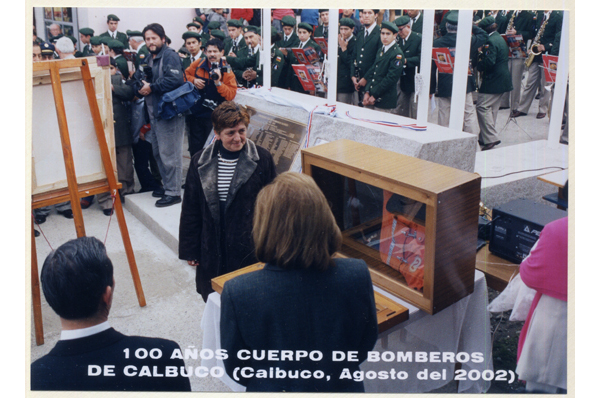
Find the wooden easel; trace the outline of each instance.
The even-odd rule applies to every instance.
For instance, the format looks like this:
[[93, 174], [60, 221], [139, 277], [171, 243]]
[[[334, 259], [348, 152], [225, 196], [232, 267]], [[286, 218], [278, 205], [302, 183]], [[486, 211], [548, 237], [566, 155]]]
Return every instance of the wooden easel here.
[[[87, 58], [79, 58], [56, 61], [33, 63], [33, 71], [49, 71], [50, 75], [60, 134], [68, 187], [48, 192], [32, 195], [32, 209], [70, 201], [73, 213], [77, 237], [86, 236], [80, 203], [80, 198], [106, 192], [110, 192], [115, 198], [114, 207], [134, 284], [139, 304], [143, 308], [146, 303], [126, 223], [118, 190], [122, 186], [116, 179], [110, 156], [98, 105], [96, 101], [95, 91]], [[98, 181], [78, 184], [74, 164], [61, 83], [60, 74], [60, 69], [80, 67], [83, 82], [93, 121], [106, 178]], [[32, 222], [32, 261], [31, 266], [32, 288], [32, 301], [33, 307], [36, 344], [41, 346], [44, 342], [43, 327], [36, 247]]]

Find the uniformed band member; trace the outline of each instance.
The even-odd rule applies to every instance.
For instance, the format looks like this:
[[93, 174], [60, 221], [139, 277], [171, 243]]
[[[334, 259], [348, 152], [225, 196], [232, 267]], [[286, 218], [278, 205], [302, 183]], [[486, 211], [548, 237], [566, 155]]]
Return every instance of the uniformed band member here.
[[278, 86], [282, 88], [289, 88], [291, 78], [295, 78], [290, 62], [290, 53], [286, 49], [295, 48], [299, 45], [299, 38], [295, 32], [296, 20], [294, 17], [287, 15], [281, 19], [283, 32], [282, 39], [274, 44], [277, 46], [284, 55], [284, 65], [283, 65]]
[[396, 84], [400, 78], [402, 73], [404, 63], [402, 50], [398, 46], [396, 42], [396, 36], [398, 32], [398, 28], [394, 22], [384, 21], [382, 24], [380, 33], [382, 46], [377, 53], [375, 61], [373, 65], [364, 77], [367, 81], [363, 103], [364, 107], [373, 107], [377, 110], [390, 113], [396, 108], [397, 99]]
[[129, 79], [129, 70], [126, 58], [123, 55], [124, 46], [122, 42], [118, 40], [110, 40], [108, 44], [110, 52], [111, 57], [114, 58], [118, 69], [122, 75], [124, 80]]
[[94, 31], [90, 28], [82, 28], [79, 30], [80, 40], [83, 45], [81, 52], [83, 57], [86, 57], [95, 55], [93, 51], [92, 50], [90, 40], [93, 35], [94, 35]]
[[512, 81], [508, 67], [508, 56], [509, 50], [505, 40], [501, 37], [497, 31], [497, 26], [495, 20], [492, 16], [488, 16], [479, 23], [479, 27], [486, 31], [489, 35], [483, 47], [478, 64], [478, 69], [482, 75], [476, 107], [480, 130], [479, 140], [482, 150], [488, 150], [501, 143], [496, 132], [495, 126], [497, 115], [500, 105], [502, 94], [513, 89], [512, 85]]
[[530, 50], [537, 54], [528, 70], [529, 72], [526, 86], [522, 94], [518, 108], [510, 114], [513, 117], [523, 116], [527, 114], [537, 91], [539, 89], [541, 93], [538, 112], [535, 118], [542, 119], [547, 115], [551, 92], [545, 89], [546, 83], [544, 70], [542, 69], [543, 63], [542, 54], [550, 54], [556, 38], [557, 33], [561, 31], [562, 27], [563, 13], [560, 11], [545, 10], [547, 11], [538, 11], [536, 21], [536, 36], [543, 25], [545, 30], [539, 39], [539, 45], [533, 46]]
[[228, 56], [232, 53], [239, 57], [241, 52], [248, 51], [246, 43], [243, 36], [244, 32], [242, 23], [238, 20], [232, 19], [227, 21], [228, 31], [228, 37], [224, 40], [225, 55]]
[[102, 51], [102, 45], [101, 38], [98, 36], [94, 36], [90, 38], [90, 41], [91, 49], [93, 53], [92, 55], [101, 55]]
[[[259, 28], [250, 24], [249, 26], [244, 29], [244, 39], [247, 45], [248, 56], [243, 59], [243, 63], [240, 63], [240, 69], [243, 69], [242, 76], [242, 84], [246, 87], [251, 87], [256, 84], [257, 72], [260, 67], [260, 38]], [[235, 61], [240, 60], [240, 58], [236, 58]]]
[[357, 35], [355, 61], [351, 66], [352, 80], [356, 91], [359, 92], [359, 106], [362, 102], [361, 99], [364, 88], [367, 83], [365, 76], [375, 61], [377, 51], [381, 49], [382, 45], [380, 34], [380, 28], [376, 23], [376, 17], [379, 12], [379, 9], [362, 9], [361, 14], [363, 27]]
[[199, 32], [187, 31], [182, 36], [185, 43], [185, 48], [189, 55], [189, 57], [182, 59], [182, 66], [183, 70], [187, 69], [193, 62], [203, 56], [203, 52], [200, 48], [201, 44], [201, 38]]
[[416, 32], [417, 33], [422, 34], [423, 26], [423, 19], [421, 10], [407, 10], [406, 13], [410, 18], [409, 24], [412, 32]]
[[101, 34], [100, 36], [105, 37], [109, 37], [121, 41], [123, 44], [124, 48], [128, 48], [128, 38], [126, 34], [122, 32], [117, 32], [118, 24], [120, 20], [117, 16], [113, 14], [108, 14], [107, 19], [108, 31]]
[[[445, 127], [449, 126], [452, 95], [453, 79], [453, 74], [443, 73], [438, 73], [436, 63], [432, 61], [432, 66], [430, 90], [430, 94], [435, 93], [436, 97], [438, 117], [438, 125]], [[473, 134], [479, 134], [479, 129], [476, 111], [473, 101], [473, 93], [476, 89], [476, 83], [475, 78], [472, 74], [467, 76], [467, 82], [465, 102], [465, 108], [463, 124], [463, 131]], [[450, 11], [444, 17], [444, 30], [446, 34], [438, 38], [433, 41], [433, 48], [455, 48], [457, 37], [458, 11]], [[470, 42], [470, 58], [476, 57], [478, 48], [484, 45], [488, 35], [484, 30], [473, 24]]]
[[[522, 35], [524, 46], [528, 41], [533, 39], [534, 35], [533, 24], [534, 26], [533, 15], [531, 12], [524, 10], [511, 10], [507, 12], [505, 21], [498, 31], [507, 35]], [[521, 83], [523, 76], [525, 58], [511, 57], [509, 59], [509, 67], [511, 74], [513, 87], [513, 91], [504, 95], [503, 96], [500, 109], [511, 107], [511, 112], [518, 108], [521, 94]], [[508, 31], [508, 24], [512, 18], [512, 28]]]
[[313, 37], [323, 37], [327, 39], [328, 37], [329, 13], [329, 9], [319, 9], [319, 15], [322, 22], [322, 24], [320, 25], [315, 29]]
[[339, 27], [340, 33], [338, 37], [338, 45], [337, 84], [337, 101], [342, 102], [353, 105], [358, 105], [358, 94], [355, 89], [352, 80], [351, 67], [355, 59], [356, 45], [356, 38], [353, 33], [355, 22], [349, 18], [342, 18], [339, 22]]
[[[284, 58], [283, 54], [274, 44], [280, 39], [280, 35], [274, 26], [271, 26], [271, 86], [276, 87], [279, 82], [282, 66], [284, 63]], [[248, 81], [254, 82], [256, 85], [263, 86], [263, 71], [262, 66], [260, 63], [260, 45], [256, 44], [257, 51], [252, 58], [247, 58], [247, 64], [250, 65], [252, 59], [254, 59], [254, 65], [252, 65], [252, 69], [247, 69], [242, 76]], [[262, 34], [261, 36], [262, 29], [258, 28], [252, 43], [253, 44], [255, 39], [260, 41]]]
[[399, 115], [416, 119], [417, 115], [417, 104], [414, 100], [415, 94], [415, 80], [416, 68], [420, 66], [421, 48], [421, 43], [422, 39], [420, 34], [411, 31], [410, 24], [410, 17], [406, 15], [397, 18], [394, 22], [398, 28], [397, 43], [403, 54], [404, 62], [401, 78], [397, 83], [397, 94], [398, 92], [397, 105], [395, 112]]
[[[302, 23], [298, 24], [298, 30], [299, 44], [295, 47], [303, 49], [305, 48], [312, 47], [320, 56], [321, 50], [320, 46], [311, 38], [313, 32], [313, 28], [309, 23]], [[301, 84], [297, 75], [296, 76], [292, 67], [291, 72], [293, 75], [290, 82], [290, 89], [297, 92], [302, 93], [309, 94], [309, 92], [304, 90]], [[289, 53], [290, 57], [290, 65], [298, 64], [296, 58], [293, 53]]]
[[190, 31], [194, 32], [199, 33], [202, 27], [201, 25], [196, 22], [191, 22], [186, 25], [187, 30]]

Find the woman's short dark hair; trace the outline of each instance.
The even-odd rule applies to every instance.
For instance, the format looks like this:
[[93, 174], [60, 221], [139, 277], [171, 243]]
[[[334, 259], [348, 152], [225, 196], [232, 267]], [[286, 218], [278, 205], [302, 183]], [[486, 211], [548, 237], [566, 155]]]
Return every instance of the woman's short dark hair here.
[[145, 38], [145, 33], [149, 30], [150, 30], [160, 37], [161, 39], [165, 39], [165, 31], [161, 24], [155, 23], [151, 23], [144, 28], [142, 32], [143, 37]]
[[93, 316], [101, 310], [102, 296], [105, 292], [107, 286], [113, 286], [113, 266], [107, 255], [104, 245], [97, 239], [93, 237], [82, 237], [77, 239], [68, 241], [49, 254], [45, 260], [42, 268], [41, 277], [42, 288], [47, 302], [56, 313], [62, 318], [70, 320], [84, 319]]
[[215, 131], [218, 134], [225, 129], [234, 127], [241, 123], [242, 123], [247, 127], [250, 121], [250, 115], [244, 106], [241, 106], [232, 101], [225, 101], [218, 106], [213, 112], [211, 116], [211, 120]]
[[331, 256], [341, 248], [342, 235], [324, 195], [312, 178], [304, 174], [293, 172], [287, 172], [280, 175], [270, 184], [261, 190], [256, 200], [253, 224], [253, 235], [257, 259], [284, 268], [308, 268], [323, 270], [334, 264]]

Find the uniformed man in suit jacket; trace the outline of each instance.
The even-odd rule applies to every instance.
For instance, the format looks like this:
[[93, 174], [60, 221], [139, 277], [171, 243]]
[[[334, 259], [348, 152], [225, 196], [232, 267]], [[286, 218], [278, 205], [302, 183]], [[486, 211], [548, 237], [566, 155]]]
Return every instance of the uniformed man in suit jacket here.
[[[534, 37], [533, 20], [533, 14], [525, 10], [509, 10], [506, 15], [506, 19], [499, 29], [498, 33], [509, 35], [521, 35], [523, 38], [524, 48], [528, 41]], [[523, 76], [525, 59], [520, 57], [519, 58], [510, 56], [509, 59], [509, 67], [511, 74], [513, 86], [513, 91], [503, 95], [500, 109], [510, 108], [511, 112], [517, 109], [519, 105], [521, 93], [521, 83]], [[512, 29], [508, 30], [508, 25], [514, 14]]]
[[376, 23], [376, 19], [379, 9], [361, 9], [363, 26], [357, 37], [356, 44], [355, 61], [351, 66], [352, 80], [355, 86], [355, 90], [359, 93], [359, 105], [362, 105], [362, 94], [367, 83], [365, 77], [374, 63], [378, 51], [382, 46], [380, 35], [380, 28]]
[[[431, 81], [430, 88], [430, 95], [435, 93], [437, 105], [437, 114], [438, 125], [446, 127], [449, 126], [452, 92], [453, 74], [443, 73], [438, 73], [436, 64], [432, 61]], [[465, 108], [463, 126], [463, 131], [473, 134], [479, 134], [479, 129], [476, 111], [473, 101], [473, 94], [477, 88], [475, 78], [473, 74], [467, 76], [467, 84], [465, 102]], [[445, 23], [444, 30], [447, 34], [438, 38], [433, 41], [433, 48], [456, 48], [458, 16], [458, 11], [450, 11], [444, 17]], [[487, 33], [476, 25], [472, 25], [472, 33], [470, 41], [470, 60], [477, 57], [477, 49], [483, 45], [487, 39]]]
[[340, 33], [338, 37], [338, 47], [337, 84], [337, 101], [354, 105], [358, 105], [358, 95], [354, 87], [352, 80], [351, 67], [355, 59], [356, 43], [356, 38], [353, 33], [355, 25], [354, 19], [346, 18], [341, 18], [339, 22]]
[[129, 78], [129, 70], [126, 58], [123, 55], [123, 49], [124, 47], [122, 42], [118, 40], [110, 40], [108, 45], [110, 50], [110, 54], [115, 60], [118, 69], [121, 73], [125, 81]]
[[[171, 358], [175, 350], [181, 350], [177, 343], [167, 339], [124, 335], [111, 327], [108, 318], [112, 306], [115, 283], [112, 264], [102, 243], [94, 237], [82, 237], [65, 243], [49, 254], [44, 263], [41, 273], [41, 284], [47, 302], [60, 318], [62, 331], [58, 342], [49, 353], [31, 364], [31, 389], [62, 391], [68, 390], [89, 391], [191, 391], [189, 378], [182, 375], [180, 370], [186, 366], [183, 359]], [[165, 375], [167, 367], [177, 370], [175, 377], [140, 377], [144, 366], [153, 369], [155, 373]], [[137, 350], [160, 355], [157, 359], [150, 358], [140, 359], [135, 354]]]
[[479, 23], [479, 27], [486, 31], [489, 35], [480, 54], [480, 60], [478, 67], [482, 74], [477, 103], [476, 107], [480, 130], [479, 140], [482, 150], [488, 150], [501, 143], [495, 128], [497, 115], [500, 105], [502, 94], [513, 89], [512, 85], [512, 81], [508, 67], [508, 46], [505, 41], [496, 31], [497, 26], [493, 17], [488, 16]]
[[423, 19], [422, 10], [407, 10], [406, 13], [410, 18], [409, 24], [412, 32], [416, 32], [417, 33], [422, 34], [423, 28]]
[[[282, 66], [284, 63], [284, 57], [282, 52], [276, 47], [275, 43], [280, 39], [280, 35], [275, 27], [271, 26], [271, 82], [271, 87], [276, 87], [279, 83]], [[253, 59], [253, 65], [243, 73], [243, 78], [249, 81], [253, 81], [257, 86], [263, 86], [263, 69], [260, 63], [260, 45], [257, 44], [256, 52], [252, 58], [247, 58], [247, 64], [250, 65]], [[262, 36], [262, 29], [257, 27], [256, 39], [260, 41]]]
[[182, 59], [182, 69], [184, 70], [188, 68], [193, 62], [200, 58], [204, 56], [203, 52], [200, 48], [201, 44], [201, 38], [199, 32], [187, 31], [181, 36], [185, 43], [185, 48], [189, 52], [189, 57]]
[[563, 11], [555, 11], [548, 10], [537, 12], [536, 25], [536, 36], [542, 25], [545, 28], [541, 36], [539, 44], [529, 49], [537, 54], [528, 70], [529, 72], [526, 86], [522, 94], [518, 108], [510, 114], [513, 117], [523, 116], [527, 114], [538, 89], [542, 92], [539, 102], [539, 109], [536, 118], [540, 119], [545, 118], [547, 114], [551, 96], [551, 92], [545, 89], [546, 84], [545, 75], [543, 68], [543, 61], [542, 54], [550, 54], [552, 50], [557, 34], [562, 31]]
[[248, 52], [248, 47], [243, 36], [244, 35], [243, 24], [238, 20], [232, 19], [227, 21], [228, 31], [228, 37], [224, 40], [225, 56], [234, 55], [239, 57]]
[[328, 37], [329, 13], [329, 9], [319, 9], [319, 16], [321, 20], [322, 24], [320, 25], [315, 29], [313, 37], [324, 37], [326, 40]]
[[141, 31], [131, 30], [127, 30], [126, 32], [128, 36], [130, 48], [136, 51], [136, 55], [134, 61], [134, 69], [137, 71], [142, 63], [151, 55], [146, 45]]
[[126, 34], [122, 32], [117, 32], [118, 24], [120, 20], [117, 16], [113, 14], [109, 14], [107, 17], [107, 22], [108, 28], [107, 32], [102, 33], [100, 36], [105, 37], [109, 37], [121, 41], [123, 44], [124, 48], [128, 48], [128, 38]]
[[401, 77], [397, 83], [397, 90], [398, 94], [397, 105], [395, 112], [399, 115], [416, 119], [417, 115], [417, 104], [414, 100], [415, 92], [415, 80], [416, 68], [420, 66], [421, 50], [421, 44], [422, 38], [420, 34], [412, 31], [409, 25], [410, 17], [406, 15], [397, 18], [394, 22], [398, 28], [397, 42], [403, 54], [404, 60], [403, 70]]
[[280, 49], [284, 56], [284, 62], [280, 76], [280, 80], [277, 87], [285, 88], [289, 88], [291, 78], [294, 77], [292, 68], [290, 62], [291, 56], [291, 52], [288, 52], [287, 49], [297, 47], [300, 41], [295, 31], [296, 21], [294, 17], [287, 15], [281, 19], [283, 32], [282, 37], [276, 44], [276, 47]]
[[93, 35], [94, 35], [94, 31], [90, 28], [82, 28], [78, 30], [80, 35], [80, 40], [83, 45], [81, 52], [83, 57], [93, 56], [95, 55], [93, 51], [92, 50], [90, 40]]
[[[298, 26], [298, 30], [299, 44], [295, 47], [303, 49], [305, 48], [312, 47], [320, 56], [321, 52], [321, 48], [311, 37], [313, 32], [313, 28], [310, 24], [306, 23], [299, 23]], [[293, 76], [290, 83], [290, 89], [297, 92], [308, 94], [310, 94], [309, 92], [304, 90], [301, 84], [297, 75], [295, 74], [293, 68], [291, 72]], [[290, 55], [290, 65], [298, 64], [296, 58], [292, 52]]]
[[375, 62], [364, 77], [367, 81], [363, 103], [365, 107], [374, 107], [375, 110], [391, 113], [396, 108], [397, 98], [396, 82], [400, 79], [402, 72], [404, 63], [403, 54], [396, 41], [396, 36], [398, 32], [398, 28], [395, 23], [387, 21], [383, 21], [380, 34], [381, 38], [382, 46], [377, 53]]

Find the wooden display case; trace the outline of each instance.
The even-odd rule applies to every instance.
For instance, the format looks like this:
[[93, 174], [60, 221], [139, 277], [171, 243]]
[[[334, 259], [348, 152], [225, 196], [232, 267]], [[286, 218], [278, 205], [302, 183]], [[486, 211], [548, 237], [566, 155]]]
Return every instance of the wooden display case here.
[[302, 150], [302, 172], [312, 176], [327, 198], [344, 237], [342, 251], [343, 255], [364, 259], [369, 266], [374, 284], [431, 314], [435, 314], [473, 292], [475, 268], [481, 176], [471, 173], [348, 140], [341, 140]]

